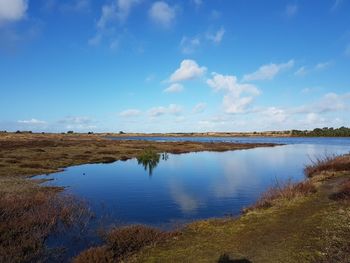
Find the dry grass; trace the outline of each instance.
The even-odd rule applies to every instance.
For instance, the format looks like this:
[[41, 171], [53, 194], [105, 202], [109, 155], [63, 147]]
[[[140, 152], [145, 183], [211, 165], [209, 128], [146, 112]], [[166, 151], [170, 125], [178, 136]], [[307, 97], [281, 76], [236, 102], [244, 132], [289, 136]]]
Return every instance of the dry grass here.
[[340, 187], [339, 191], [330, 195], [330, 199], [335, 200], [350, 200], [350, 179], [349, 179], [345, 181], [340, 185]]
[[330, 155], [332, 156], [327, 155], [321, 156], [323, 157], [318, 157], [313, 160], [311, 160], [311, 164], [306, 166], [304, 170], [306, 176], [310, 178], [322, 172], [326, 172], [327, 171], [329, 172], [346, 171], [350, 170], [350, 154], [345, 154], [347, 155], [338, 156]]
[[48, 236], [53, 233], [64, 230], [77, 225], [83, 227], [91, 215], [89, 211], [83, 203], [70, 196], [59, 194], [58, 189], [39, 187], [34, 182], [21, 182], [23, 179], [11, 179], [3, 178], [0, 182], [1, 189], [0, 194], [0, 262], [34, 262], [43, 261], [52, 256], [50, 251], [45, 246], [45, 241]]
[[155, 245], [160, 242], [164, 241], [169, 238], [174, 236], [176, 234], [172, 232], [164, 232], [160, 230], [140, 225], [136, 225], [132, 226], [112, 229], [106, 236], [105, 239], [106, 245], [99, 247], [91, 248], [83, 252], [74, 259], [74, 263], [111, 262], [118, 262], [123, 259], [139, 251], [143, 248], [147, 246]]
[[316, 188], [313, 183], [309, 179], [303, 182], [297, 183], [292, 183], [290, 180], [282, 185], [276, 181], [276, 185], [270, 188], [264, 193], [262, 195], [255, 204], [247, 208], [243, 209], [243, 214], [253, 210], [258, 209], [265, 209], [273, 206], [277, 201], [284, 200], [291, 200], [296, 198], [305, 196], [316, 192]]

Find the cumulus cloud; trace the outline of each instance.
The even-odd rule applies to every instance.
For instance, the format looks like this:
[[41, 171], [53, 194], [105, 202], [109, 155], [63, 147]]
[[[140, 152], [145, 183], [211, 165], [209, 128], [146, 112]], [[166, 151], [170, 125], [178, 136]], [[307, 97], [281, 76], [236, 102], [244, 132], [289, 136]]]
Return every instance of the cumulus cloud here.
[[148, 114], [152, 117], [158, 117], [165, 114], [179, 115], [182, 111], [182, 107], [179, 105], [173, 104], [168, 105], [170, 106], [165, 107], [161, 106], [152, 108], [148, 111]]
[[180, 46], [182, 53], [186, 54], [190, 54], [195, 52], [200, 46], [201, 42], [199, 37], [194, 37], [192, 38], [184, 36], [181, 40], [180, 45]]
[[207, 68], [205, 67], [200, 67], [197, 63], [196, 61], [187, 59], [181, 62], [180, 66], [170, 77], [170, 82], [176, 82], [188, 80], [200, 77], [201, 76], [206, 72]]
[[288, 4], [286, 7], [285, 14], [286, 12], [286, 16], [290, 18], [291, 17], [295, 16], [297, 14], [298, 10], [298, 6], [295, 4]]
[[140, 115], [141, 113], [141, 111], [136, 109], [130, 109], [120, 112], [119, 116], [120, 115], [122, 117], [135, 117]]
[[258, 70], [252, 73], [244, 75], [243, 77], [243, 81], [267, 80], [269, 80], [273, 79], [277, 74], [279, 74], [281, 71], [286, 70], [292, 68], [294, 65], [294, 60], [292, 59], [285, 63], [277, 64], [271, 63], [266, 65], [262, 65]]
[[182, 85], [178, 83], [175, 83], [171, 84], [168, 88], [164, 89], [164, 92], [169, 93], [177, 93], [183, 91], [184, 88], [183, 85]]
[[7, 22], [13, 22], [18, 21], [22, 19], [26, 16], [26, 14], [28, 7], [28, 1], [26, 0], [0, 0], [0, 25]]
[[207, 105], [207, 104], [203, 102], [199, 102], [201, 103], [196, 104], [193, 109], [192, 112], [196, 114], [199, 113], [201, 113], [206, 109]]
[[211, 41], [216, 44], [222, 43], [221, 42], [225, 33], [225, 30], [222, 26], [218, 31], [213, 34], [214, 33], [208, 33], [207, 35], [207, 39]]
[[163, 27], [169, 27], [174, 21], [176, 17], [176, 11], [175, 7], [172, 7], [165, 2], [163, 1], [158, 1], [154, 3], [153, 3], [149, 11], [149, 15], [153, 22]]
[[18, 123], [22, 124], [35, 125], [39, 125], [46, 124], [46, 122], [44, 121], [33, 118], [32, 119], [26, 120], [18, 120]]
[[223, 106], [226, 113], [241, 113], [246, 111], [247, 106], [251, 104], [255, 96], [259, 96], [260, 92], [254, 85], [246, 83], [239, 83], [236, 76], [228, 75], [223, 75], [216, 73], [212, 73], [212, 78], [207, 80], [207, 84], [216, 91], [223, 91], [226, 93], [223, 98]]

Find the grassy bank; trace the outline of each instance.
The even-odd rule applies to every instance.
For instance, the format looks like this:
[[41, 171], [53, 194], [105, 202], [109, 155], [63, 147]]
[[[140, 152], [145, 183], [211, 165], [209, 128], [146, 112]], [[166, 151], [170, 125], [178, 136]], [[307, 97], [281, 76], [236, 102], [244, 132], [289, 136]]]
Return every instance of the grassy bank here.
[[[242, 217], [206, 220], [193, 223], [183, 229], [164, 239], [158, 239], [159, 234], [154, 235], [154, 239], [145, 239], [145, 234], [156, 230], [144, 230], [136, 233], [132, 228], [113, 230], [106, 240], [106, 245], [88, 250], [76, 258], [76, 262], [111, 262], [122, 259], [126, 262], [350, 262], [350, 155], [338, 157], [321, 159], [305, 169], [310, 179], [298, 184], [288, 183], [269, 189], [255, 205], [246, 209]], [[135, 249], [126, 253], [117, 253], [126, 245]], [[113, 234], [116, 230], [123, 233], [124, 241], [120, 241], [120, 234], [115, 238]], [[309, 170], [315, 171], [310, 175]]]
[[[38, 262], [54, 258], [57, 251], [48, 250], [45, 245], [45, 241], [49, 235], [65, 228], [69, 228], [82, 225], [89, 215], [88, 209], [77, 199], [57, 193], [62, 189], [39, 186], [35, 181], [26, 180], [27, 176], [54, 172], [66, 167], [79, 164], [109, 162], [137, 157], [140, 162], [145, 164], [150, 170], [149, 156], [153, 162], [160, 158], [159, 153], [182, 153], [204, 151], [222, 151], [244, 149], [265, 146], [273, 146], [273, 144], [243, 144], [221, 143], [205, 143], [185, 142], [177, 143], [169, 142], [165, 143], [137, 141], [113, 141], [104, 139], [102, 135], [88, 134], [42, 134], [20, 133], [0, 133], [0, 262]], [[146, 239], [144, 244], [149, 244]]]

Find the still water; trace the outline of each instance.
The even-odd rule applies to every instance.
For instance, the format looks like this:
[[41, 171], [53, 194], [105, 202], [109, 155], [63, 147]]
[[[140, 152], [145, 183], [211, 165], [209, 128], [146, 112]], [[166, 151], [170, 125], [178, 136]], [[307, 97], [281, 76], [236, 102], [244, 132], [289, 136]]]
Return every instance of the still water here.
[[[317, 138], [314, 143], [306, 142], [289, 144], [281, 146], [257, 148], [245, 150], [222, 152], [204, 152], [175, 155], [171, 154], [151, 167], [145, 167], [134, 159], [123, 162], [119, 161], [109, 164], [90, 164], [70, 167], [61, 172], [35, 177], [52, 179], [46, 185], [65, 186], [66, 190], [88, 201], [97, 216], [106, 212], [111, 220], [122, 224], [140, 223], [152, 225], [169, 227], [172, 223], [185, 222], [197, 219], [239, 214], [242, 208], [251, 204], [269, 187], [276, 183], [288, 180], [299, 181], [304, 178], [303, 167], [316, 157], [324, 155], [339, 154], [350, 152], [350, 139], [338, 138]], [[289, 138], [284, 142], [288, 143]]]

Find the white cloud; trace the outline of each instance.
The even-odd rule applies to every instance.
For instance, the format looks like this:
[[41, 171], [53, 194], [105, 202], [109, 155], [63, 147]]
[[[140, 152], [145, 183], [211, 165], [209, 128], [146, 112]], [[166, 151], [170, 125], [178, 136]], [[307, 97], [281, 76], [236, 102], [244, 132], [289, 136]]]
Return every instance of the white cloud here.
[[225, 29], [222, 27], [214, 34], [208, 33], [207, 35], [207, 39], [208, 39], [214, 43], [217, 44], [221, 43], [222, 40], [225, 33]]
[[141, 113], [141, 111], [136, 109], [130, 109], [120, 112], [119, 116], [120, 115], [122, 117], [135, 117], [140, 115]]
[[188, 80], [196, 78], [201, 76], [207, 71], [206, 67], [199, 67], [199, 65], [193, 60], [192, 60], [187, 59], [182, 61], [179, 68], [170, 76], [170, 82], [176, 82]]
[[195, 37], [191, 38], [184, 36], [181, 41], [180, 44], [180, 46], [182, 53], [186, 54], [190, 54], [195, 52], [199, 47], [200, 45], [200, 41], [199, 37]]
[[201, 102], [197, 104], [196, 104], [193, 109], [192, 112], [196, 114], [199, 113], [201, 113], [206, 109], [207, 105], [206, 103]]
[[46, 124], [46, 122], [44, 121], [33, 118], [32, 119], [26, 120], [19, 120], [18, 123], [24, 124], [35, 125], [39, 125]]
[[288, 18], [292, 17], [297, 14], [298, 10], [298, 6], [295, 4], [290, 4], [286, 6], [286, 10], [285, 10], [287, 17], [290, 17]]
[[18, 21], [22, 19], [26, 16], [26, 12], [28, 8], [28, 1], [26, 0], [0, 0], [0, 24], [8, 22], [13, 22]]
[[152, 117], [157, 117], [166, 114], [179, 115], [182, 111], [182, 107], [179, 105], [174, 104], [170, 104], [168, 107], [164, 107], [162, 106], [151, 108], [148, 112], [148, 114]]
[[269, 80], [273, 79], [278, 73], [279, 73], [284, 70], [291, 69], [294, 65], [294, 60], [292, 59], [285, 63], [277, 64], [272, 63], [265, 65], [261, 66], [258, 70], [252, 73], [244, 75], [243, 77], [243, 81], [267, 80]]
[[[247, 107], [251, 104], [255, 96], [259, 96], [260, 92], [254, 85], [246, 83], [239, 83], [236, 76], [227, 75], [223, 75], [215, 73], [212, 73], [213, 77], [207, 80], [207, 84], [216, 91], [222, 91], [226, 92], [223, 98], [223, 106], [226, 113], [240, 113], [245, 112]], [[245, 97], [241, 95], [246, 94]]]
[[169, 93], [177, 93], [183, 91], [184, 88], [183, 85], [182, 85], [178, 83], [175, 83], [171, 84], [168, 88], [164, 89], [164, 92]]
[[154, 2], [149, 11], [149, 15], [152, 20], [157, 24], [164, 27], [169, 27], [174, 21], [176, 17], [176, 12], [175, 7], [173, 7], [169, 6], [166, 2], [162, 1], [161, 1]]

